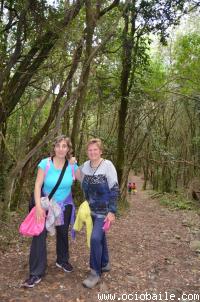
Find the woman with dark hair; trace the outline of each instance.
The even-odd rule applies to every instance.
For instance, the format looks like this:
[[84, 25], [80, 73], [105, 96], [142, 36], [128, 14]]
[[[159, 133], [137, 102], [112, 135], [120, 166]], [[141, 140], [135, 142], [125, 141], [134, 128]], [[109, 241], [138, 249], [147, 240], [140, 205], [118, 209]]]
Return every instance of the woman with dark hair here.
[[[48, 196], [55, 186], [63, 170], [64, 173], [62, 179], [53, 196], [53, 199], [60, 208], [60, 215], [59, 219], [60, 223], [56, 227], [56, 254], [57, 252], [56, 266], [66, 272], [71, 272], [73, 268], [69, 261], [68, 234], [68, 229], [70, 222], [73, 222], [74, 218], [75, 209], [72, 197], [71, 188], [73, 181], [73, 169], [74, 173], [78, 168], [76, 164], [72, 166], [69, 162], [72, 152], [72, 145], [70, 139], [63, 135], [56, 137], [53, 147], [54, 157], [42, 159], [38, 165], [38, 170], [36, 179], [34, 192], [36, 211], [36, 220], [39, 222], [46, 214], [41, 204], [41, 196]], [[43, 231], [39, 236], [34, 236], [31, 245], [29, 262], [30, 272], [29, 277], [23, 284], [24, 287], [32, 288], [33, 287], [40, 282], [45, 273], [47, 262], [46, 242], [47, 232], [45, 227]], [[47, 174], [46, 172], [47, 165], [49, 165]]]

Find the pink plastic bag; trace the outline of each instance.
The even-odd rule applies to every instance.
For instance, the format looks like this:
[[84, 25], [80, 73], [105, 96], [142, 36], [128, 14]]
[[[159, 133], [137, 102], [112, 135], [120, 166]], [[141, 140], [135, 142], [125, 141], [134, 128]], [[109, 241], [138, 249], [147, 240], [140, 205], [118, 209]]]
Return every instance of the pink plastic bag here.
[[106, 232], [110, 229], [111, 223], [109, 219], [105, 219], [104, 221], [103, 230]]
[[35, 212], [35, 208], [34, 206], [28, 215], [27, 215], [25, 219], [21, 224], [19, 230], [20, 234], [27, 237], [38, 236], [44, 229], [45, 221], [45, 217], [43, 217], [39, 223], [36, 221]]

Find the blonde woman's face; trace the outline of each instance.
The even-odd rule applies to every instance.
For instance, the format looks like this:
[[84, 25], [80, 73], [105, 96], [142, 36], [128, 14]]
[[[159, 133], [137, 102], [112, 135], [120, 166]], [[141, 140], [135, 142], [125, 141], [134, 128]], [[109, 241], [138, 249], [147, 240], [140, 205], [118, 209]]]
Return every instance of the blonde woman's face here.
[[65, 158], [67, 154], [67, 153], [69, 150], [67, 143], [65, 140], [61, 140], [60, 142], [56, 143], [55, 148], [54, 146], [54, 150], [56, 157], [63, 158]]
[[88, 158], [92, 161], [96, 161], [100, 159], [102, 154], [102, 151], [101, 150], [95, 142], [94, 144], [90, 144], [88, 147], [87, 152]]

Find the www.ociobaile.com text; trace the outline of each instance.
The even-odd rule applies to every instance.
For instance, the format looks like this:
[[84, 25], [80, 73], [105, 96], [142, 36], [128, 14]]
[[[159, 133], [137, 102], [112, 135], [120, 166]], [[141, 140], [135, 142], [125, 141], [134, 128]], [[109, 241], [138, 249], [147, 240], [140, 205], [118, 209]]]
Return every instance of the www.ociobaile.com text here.
[[98, 293], [98, 301], [182, 301], [180, 302], [189, 301], [193, 301], [197, 302], [200, 301], [200, 294], [198, 293], [186, 293], [184, 292], [179, 296], [169, 292], [160, 293], [162, 292], [156, 293], [150, 293], [146, 292], [142, 293], [134, 292], [136, 293], [126, 293], [122, 294], [112, 293], [114, 294], [108, 293]]

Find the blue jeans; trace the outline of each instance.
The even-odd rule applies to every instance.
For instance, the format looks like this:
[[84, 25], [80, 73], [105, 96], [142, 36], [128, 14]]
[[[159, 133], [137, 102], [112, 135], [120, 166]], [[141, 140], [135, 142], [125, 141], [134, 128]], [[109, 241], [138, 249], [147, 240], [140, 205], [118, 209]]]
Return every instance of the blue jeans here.
[[105, 232], [104, 232], [102, 228], [104, 223], [104, 218], [99, 218], [92, 216], [93, 224], [93, 228], [91, 236], [90, 260], [90, 268], [94, 270], [98, 274], [96, 275], [101, 275], [101, 268], [107, 265], [109, 261], [108, 250]]

